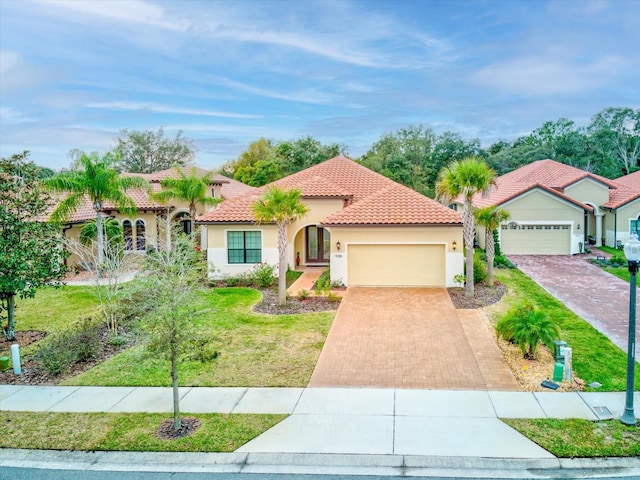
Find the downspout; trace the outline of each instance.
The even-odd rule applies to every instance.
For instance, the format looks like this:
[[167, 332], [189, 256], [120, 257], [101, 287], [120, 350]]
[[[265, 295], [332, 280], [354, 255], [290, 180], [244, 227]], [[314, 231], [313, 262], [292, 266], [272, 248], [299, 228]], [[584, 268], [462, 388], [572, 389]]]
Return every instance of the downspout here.
[[617, 208], [614, 213], [614, 248], [617, 248]]

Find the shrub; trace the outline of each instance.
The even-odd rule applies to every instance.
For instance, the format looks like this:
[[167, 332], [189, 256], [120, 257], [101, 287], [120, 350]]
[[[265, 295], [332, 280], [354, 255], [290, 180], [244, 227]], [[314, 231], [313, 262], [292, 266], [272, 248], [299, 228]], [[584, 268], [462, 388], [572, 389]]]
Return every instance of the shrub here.
[[252, 281], [258, 286], [264, 288], [269, 287], [273, 285], [275, 280], [274, 273], [275, 267], [266, 263], [259, 263], [254, 266], [251, 276]]
[[320, 276], [316, 282], [315, 289], [317, 295], [321, 295], [324, 292], [328, 291], [330, 288], [330, 275], [329, 270], [325, 270]]
[[613, 255], [609, 261], [610, 265], [615, 267], [620, 266], [624, 266], [627, 264], [626, 257], [622, 254], [623, 255], [615, 254], [617, 255]]
[[485, 282], [487, 274], [487, 270], [486, 265], [482, 260], [482, 259], [476, 256], [473, 263], [474, 275], [474, 283], [479, 284]]
[[341, 296], [336, 294], [336, 293], [329, 291], [329, 293], [327, 295], [327, 300], [329, 300], [331, 302], [335, 302], [337, 303], [341, 301], [342, 300]]
[[494, 266], [498, 268], [504, 268], [511, 269], [515, 268], [515, 266], [506, 256], [502, 255], [498, 256], [497, 254], [494, 259]]
[[303, 289], [297, 293], [297, 298], [302, 301], [303, 300], [305, 300], [309, 298], [311, 294], [312, 293], [307, 290]]
[[530, 304], [523, 304], [509, 311], [496, 325], [496, 331], [498, 335], [507, 341], [517, 344], [520, 348], [525, 358], [534, 359], [536, 355], [539, 343], [543, 343], [551, 349], [553, 348], [553, 341], [559, 337], [560, 330], [557, 324], [550, 319], [546, 313], [535, 309]]
[[90, 318], [86, 318], [80, 322], [76, 323], [73, 327], [49, 338], [46, 342], [42, 344], [34, 356], [36, 361], [43, 367], [48, 374], [55, 376], [68, 372], [71, 367], [77, 363], [84, 362], [96, 356], [99, 346], [99, 340], [100, 326]]

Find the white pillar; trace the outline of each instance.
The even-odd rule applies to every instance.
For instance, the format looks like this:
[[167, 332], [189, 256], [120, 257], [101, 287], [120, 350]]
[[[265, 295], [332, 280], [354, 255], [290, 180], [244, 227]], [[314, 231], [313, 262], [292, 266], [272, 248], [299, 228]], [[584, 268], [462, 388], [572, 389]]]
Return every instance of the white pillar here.
[[597, 247], [602, 246], [602, 220], [603, 214], [601, 213], [597, 213], [595, 214], [596, 224], [596, 241], [595, 246]]

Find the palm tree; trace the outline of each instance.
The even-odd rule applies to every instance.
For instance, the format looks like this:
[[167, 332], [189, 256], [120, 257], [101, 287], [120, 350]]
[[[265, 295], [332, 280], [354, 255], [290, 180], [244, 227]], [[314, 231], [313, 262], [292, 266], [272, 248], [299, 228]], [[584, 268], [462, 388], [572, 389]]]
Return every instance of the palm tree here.
[[[163, 189], [159, 192], [153, 195], [153, 199], [166, 204], [172, 200], [178, 200], [187, 202], [191, 220], [194, 221], [197, 213], [197, 205], [205, 206], [216, 206], [221, 200], [207, 195], [211, 182], [212, 172], [209, 172], [202, 176], [199, 176], [196, 169], [192, 168], [188, 176], [179, 165], [174, 165], [174, 169], [178, 172], [180, 178], [164, 178], [160, 183]], [[167, 212], [167, 247], [169, 250], [171, 239], [170, 232], [169, 217]]]
[[487, 278], [486, 282], [488, 286], [494, 286], [494, 275], [493, 271], [495, 254], [494, 231], [499, 227], [502, 222], [509, 220], [510, 214], [507, 210], [499, 208], [495, 206], [491, 206], [480, 209], [477, 209], [474, 213], [477, 223], [485, 228], [485, 250], [487, 265]]
[[[113, 240], [115, 242], [124, 242], [123, 233], [123, 229], [118, 220], [109, 217], [103, 220], [103, 230], [107, 241]], [[83, 225], [81, 229], [79, 239], [81, 244], [85, 245], [89, 245], [97, 239], [98, 231], [96, 220], [90, 220]]]
[[495, 184], [496, 173], [487, 165], [485, 161], [477, 157], [469, 157], [453, 162], [441, 170], [439, 174], [439, 179], [436, 185], [436, 195], [442, 201], [449, 203], [459, 195], [464, 196], [464, 202], [462, 215], [464, 240], [466, 249], [466, 287], [465, 296], [472, 297], [474, 293], [473, 263], [475, 227], [475, 219], [473, 213], [473, 196], [480, 192], [487, 194], [491, 186]]
[[287, 269], [286, 256], [286, 248], [287, 244], [286, 231], [286, 225], [294, 221], [303, 217], [308, 213], [309, 209], [305, 204], [300, 201], [301, 195], [301, 191], [297, 189], [293, 189], [285, 191], [277, 187], [273, 186], [268, 188], [262, 197], [254, 202], [251, 207], [255, 218], [258, 223], [276, 223], [278, 232], [279, 270], [278, 268], [279, 282], [278, 299], [280, 304], [286, 303], [286, 273]]
[[51, 221], [63, 223], [69, 219], [88, 197], [96, 213], [97, 238], [98, 246], [98, 264], [104, 262], [104, 242], [103, 209], [106, 202], [112, 202], [121, 213], [132, 214], [136, 212], [136, 206], [132, 198], [127, 195], [127, 188], [144, 188], [148, 183], [139, 177], [120, 177], [114, 166], [118, 156], [110, 152], [101, 157], [96, 151], [90, 154], [82, 153], [77, 161], [78, 169], [57, 174], [45, 180], [45, 185], [53, 191], [66, 194], [65, 198], [58, 204], [51, 216]]

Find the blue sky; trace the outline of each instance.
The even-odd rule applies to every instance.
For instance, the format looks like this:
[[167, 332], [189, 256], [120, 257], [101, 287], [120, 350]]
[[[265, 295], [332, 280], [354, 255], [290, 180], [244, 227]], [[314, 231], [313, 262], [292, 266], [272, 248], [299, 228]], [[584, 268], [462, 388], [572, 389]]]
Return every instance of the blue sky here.
[[485, 147], [499, 139], [511, 140], [529, 133], [546, 121], [566, 117], [586, 126], [591, 116], [607, 106], [640, 107], [640, 0], [586, 1], [521, 1], [407, 0], [343, 1], [321, 0], [206, 1], [78, 0], [40, 1], [0, 0], [0, 156], [7, 156], [28, 149], [34, 162], [53, 168], [69, 166], [68, 150], [104, 151], [112, 147], [120, 130], [164, 129], [171, 136], [181, 129], [197, 146], [196, 163], [211, 169], [236, 156], [260, 136], [282, 141], [310, 135], [322, 141], [345, 144], [351, 157], [361, 156], [383, 134], [411, 124], [424, 124], [439, 132], [451, 130], [468, 139], [479, 138]]

